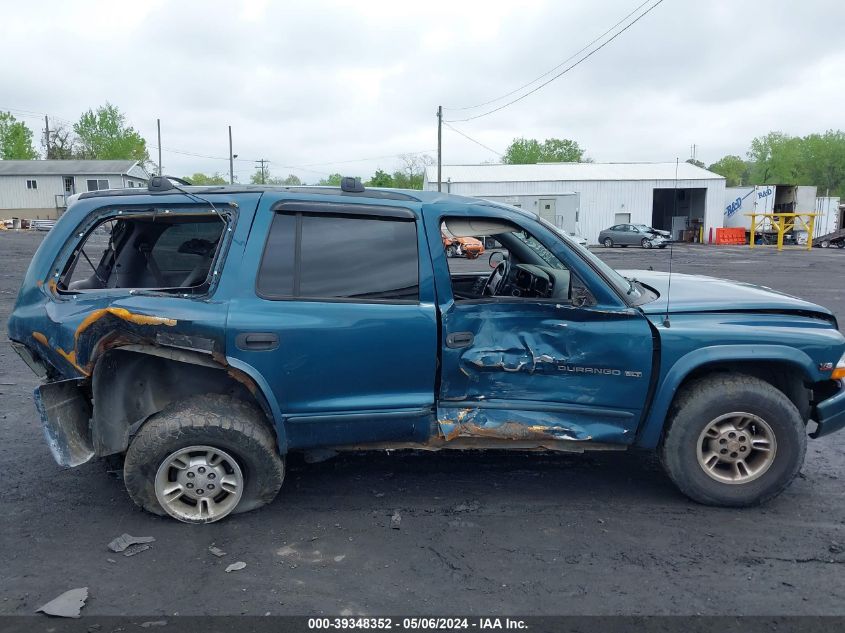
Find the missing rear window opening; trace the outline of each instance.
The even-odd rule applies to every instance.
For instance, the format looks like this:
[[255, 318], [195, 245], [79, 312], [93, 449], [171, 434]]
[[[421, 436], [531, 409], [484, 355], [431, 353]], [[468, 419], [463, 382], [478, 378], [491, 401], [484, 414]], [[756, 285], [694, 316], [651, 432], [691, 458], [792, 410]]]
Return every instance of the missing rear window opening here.
[[140, 288], [167, 290], [202, 289], [208, 285], [212, 265], [221, 243], [225, 223], [218, 215], [165, 214], [158, 210], [126, 217], [112, 218], [98, 224], [73, 253], [62, 274], [58, 289], [65, 292], [80, 292], [103, 289]]

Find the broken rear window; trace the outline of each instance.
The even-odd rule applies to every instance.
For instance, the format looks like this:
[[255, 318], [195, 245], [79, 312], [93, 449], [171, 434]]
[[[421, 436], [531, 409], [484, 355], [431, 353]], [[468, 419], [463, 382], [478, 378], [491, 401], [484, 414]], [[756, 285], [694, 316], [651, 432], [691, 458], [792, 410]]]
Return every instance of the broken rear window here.
[[200, 214], [166, 213], [161, 210], [152, 210], [148, 212], [110, 218], [96, 225], [78, 248], [74, 250], [64, 269], [58, 285], [59, 290], [65, 292], [80, 292], [105, 289], [136, 288], [167, 290], [204, 289], [209, 285], [212, 264], [220, 247], [226, 223], [216, 214]]

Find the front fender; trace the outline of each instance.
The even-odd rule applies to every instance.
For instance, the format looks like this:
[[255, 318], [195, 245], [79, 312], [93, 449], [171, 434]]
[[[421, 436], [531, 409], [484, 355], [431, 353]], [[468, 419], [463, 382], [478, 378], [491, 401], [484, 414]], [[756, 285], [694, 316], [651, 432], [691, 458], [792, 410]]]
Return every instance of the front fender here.
[[732, 362], [750, 362], [757, 363], [772, 362], [785, 363], [795, 368], [808, 383], [822, 379], [818, 374], [818, 369], [810, 356], [801, 350], [794, 347], [779, 345], [734, 345], [712, 346], [696, 349], [679, 358], [665, 373], [660, 380], [650, 411], [638, 432], [635, 445], [644, 448], [656, 448], [662, 435], [668, 411], [680, 385], [694, 371], [704, 366]]

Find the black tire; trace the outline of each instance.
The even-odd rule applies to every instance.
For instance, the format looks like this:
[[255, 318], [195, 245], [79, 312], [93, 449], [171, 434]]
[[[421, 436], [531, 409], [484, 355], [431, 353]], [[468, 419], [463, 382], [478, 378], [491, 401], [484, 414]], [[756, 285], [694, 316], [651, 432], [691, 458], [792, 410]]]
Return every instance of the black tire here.
[[[732, 507], [741, 507], [757, 505], [769, 500], [783, 491], [799, 473], [806, 452], [807, 436], [804, 423], [798, 410], [785, 394], [765, 381], [741, 374], [716, 374], [696, 380], [683, 388], [672, 405], [667, 420], [667, 428], [659, 450], [661, 461], [669, 477], [684, 494], [701, 504]], [[776, 450], [770, 466], [757, 478], [744, 483], [724, 483], [708, 476], [698, 459], [699, 441], [704, 430], [715, 418], [733, 412], [742, 412], [758, 416], [768, 424], [776, 439]]]
[[155, 476], [160, 465], [171, 453], [185, 447], [203, 445], [223, 449], [233, 456], [243, 472], [244, 482], [242, 497], [231, 513], [242, 513], [261, 507], [274, 499], [284, 480], [284, 462], [278, 453], [275, 438], [262, 412], [250, 404], [223, 395], [205, 394], [176, 402], [150, 417], [135, 436], [128, 449], [124, 465], [124, 481], [130, 496], [135, 503], [147, 511], [159, 515], [167, 514], [157, 500], [155, 490]]
[[840, 241], [835, 244], [837, 248], [841, 249], [845, 248], [845, 240], [841, 241]]
[[451, 244], [447, 246], [445, 250], [447, 258], [453, 258], [455, 257], [457, 252], [455, 246]]
[[652, 243], [646, 238], [641, 239], [641, 244], [642, 248], [647, 249], [651, 249], [652, 247]]
[[659, 249], [665, 249], [666, 247], [666, 245], [664, 244], [658, 246]]
[[612, 239], [608, 237], [604, 239], [602, 243], [604, 247], [608, 248], [612, 248], [613, 247], [613, 243]]

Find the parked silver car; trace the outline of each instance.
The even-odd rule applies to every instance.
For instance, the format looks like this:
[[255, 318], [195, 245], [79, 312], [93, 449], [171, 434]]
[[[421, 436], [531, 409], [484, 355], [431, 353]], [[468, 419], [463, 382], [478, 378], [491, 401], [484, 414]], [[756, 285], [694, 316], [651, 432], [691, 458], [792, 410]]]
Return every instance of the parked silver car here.
[[665, 248], [669, 241], [661, 232], [646, 225], [638, 224], [620, 224], [601, 231], [598, 239], [599, 243], [606, 247], [636, 245], [649, 249], [654, 247], [661, 248]]

